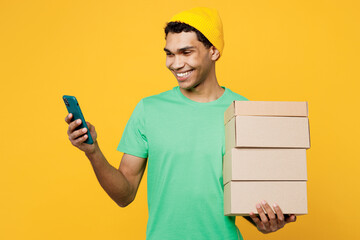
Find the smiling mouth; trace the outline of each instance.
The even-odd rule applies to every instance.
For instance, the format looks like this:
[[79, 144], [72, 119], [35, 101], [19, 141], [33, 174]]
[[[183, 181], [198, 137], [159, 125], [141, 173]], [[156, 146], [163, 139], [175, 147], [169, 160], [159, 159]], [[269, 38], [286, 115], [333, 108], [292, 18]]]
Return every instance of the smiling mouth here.
[[188, 76], [193, 70], [191, 70], [186, 72], [180, 73], [176, 73], [177, 76], [182, 77]]
[[176, 73], [175, 71], [175, 74], [178, 80], [184, 80], [188, 78], [191, 74], [193, 71], [194, 70], [189, 70], [189, 71], [181, 73]]

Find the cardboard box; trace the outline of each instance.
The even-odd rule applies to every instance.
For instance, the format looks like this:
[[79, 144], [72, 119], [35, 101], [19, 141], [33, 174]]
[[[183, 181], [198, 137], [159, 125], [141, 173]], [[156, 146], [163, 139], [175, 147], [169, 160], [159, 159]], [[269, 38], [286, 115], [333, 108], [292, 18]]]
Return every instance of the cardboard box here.
[[252, 180], [266, 180], [305, 181], [307, 180], [306, 157], [306, 149], [278, 149], [252, 148], [233, 148], [224, 154], [223, 169], [223, 181], [224, 185], [230, 181], [239, 180], [245, 181]]
[[241, 215], [239, 216], [249, 215], [251, 212], [258, 213], [255, 205], [263, 200], [267, 201], [271, 207], [274, 203], [278, 204], [284, 214], [294, 214], [298, 215], [307, 214], [307, 194], [306, 181], [230, 181], [224, 187], [224, 214], [227, 216]]
[[285, 116], [289, 117], [293, 116], [294, 117], [308, 117], [308, 106], [307, 102], [296, 102], [274, 101], [234, 101], [225, 112], [224, 115], [224, 124], [231, 120], [234, 116], [281, 116], [285, 117]]
[[246, 116], [236, 116], [229, 121], [225, 126], [225, 143], [226, 151], [228, 151], [232, 148], [237, 147], [246, 147], [275, 148], [303, 148], [307, 149], [310, 148], [309, 122], [307, 117], [276, 117]]

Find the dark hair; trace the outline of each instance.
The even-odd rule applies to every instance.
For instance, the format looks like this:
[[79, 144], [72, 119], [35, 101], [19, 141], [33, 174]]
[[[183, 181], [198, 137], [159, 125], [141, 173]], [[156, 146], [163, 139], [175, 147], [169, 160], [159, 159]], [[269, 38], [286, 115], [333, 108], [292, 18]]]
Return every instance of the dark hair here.
[[164, 29], [165, 31], [165, 40], [169, 32], [172, 33], [190, 32], [192, 31], [196, 33], [197, 37], [198, 40], [203, 43], [206, 48], [209, 48], [214, 45], [199, 31], [195, 28], [185, 23], [179, 22], [168, 22]]

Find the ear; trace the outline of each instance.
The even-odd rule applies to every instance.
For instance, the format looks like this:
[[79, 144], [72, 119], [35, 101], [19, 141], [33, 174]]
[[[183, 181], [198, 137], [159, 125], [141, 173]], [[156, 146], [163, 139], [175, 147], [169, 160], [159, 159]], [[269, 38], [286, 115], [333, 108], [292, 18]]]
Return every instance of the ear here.
[[220, 53], [218, 49], [217, 49], [213, 46], [211, 46], [210, 49], [210, 56], [211, 60], [216, 61], [220, 58]]

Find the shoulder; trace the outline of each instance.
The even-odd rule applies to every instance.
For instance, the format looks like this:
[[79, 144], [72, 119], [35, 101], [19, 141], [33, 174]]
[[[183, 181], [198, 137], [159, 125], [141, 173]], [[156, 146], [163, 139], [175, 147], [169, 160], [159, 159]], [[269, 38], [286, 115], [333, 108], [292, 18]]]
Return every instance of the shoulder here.
[[157, 94], [146, 97], [142, 99], [141, 100], [142, 104], [148, 106], [155, 105], [153, 104], [167, 103], [175, 100], [176, 96], [176, 87], [174, 87], [174, 88]]
[[248, 101], [250, 100], [245, 97], [233, 91], [228, 88], [227, 89], [229, 93], [229, 97], [230, 96], [232, 100], [243, 101]]

